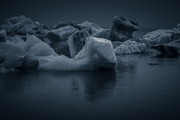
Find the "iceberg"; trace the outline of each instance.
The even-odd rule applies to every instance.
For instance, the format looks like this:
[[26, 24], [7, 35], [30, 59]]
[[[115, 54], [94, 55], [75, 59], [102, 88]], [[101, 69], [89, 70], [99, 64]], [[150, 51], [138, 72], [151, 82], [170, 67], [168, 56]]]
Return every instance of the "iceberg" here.
[[142, 37], [144, 40], [152, 44], [164, 44], [172, 42], [178, 39], [180, 39], [180, 31], [175, 29], [176, 30], [170, 29], [160, 29], [150, 32]]
[[5, 30], [0, 30], [0, 42], [5, 42], [7, 38], [7, 35]]
[[72, 35], [77, 29], [78, 31], [78, 29], [72, 26], [68, 25], [68, 26], [61, 27], [57, 29], [49, 31], [46, 36], [48, 39], [49, 37], [49, 41], [50, 40], [53, 42], [58, 42], [67, 40], [71, 34]]
[[117, 63], [116, 57], [115, 55], [111, 41], [107, 40], [102, 38], [88, 37], [83, 48], [82, 49], [73, 59], [67, 57], [63, 55], [59, 56], [52, 56], [54, 55], [43, 57], [38, 57], [39, 63], [39, 69], [44, 70], [62, 70], [66, 71], [71, 70], [91, 70], [103, 68], [115, 68], [115, 67]]
[[99, 31], [102, 31], [104, 29], [102, 28], [96, 24], [94, 23], [90, 23], [89, 21], [85, 21], [79, 24], [78, 25], [80, 29], [85, 29], [89, 31], [90, 31], [91, 34], [93, 34]]
[[26, 45], [24, 47], [25, 50], [27, 51], [33, 46], [43, 41], [41, 41], [41, 40], [34, 35], [26, 34], [26, 43], [25, 41]]
[[38, 38], [36, 36], [27, 34], [27, 36], [26, 41], [20, 41], [16, 43], [11, 41], [7, 40], [5, 44], [3, 41], [0, 45], [0, 69], [5, 71], [13, 69], [16, 70], [16, 69], [21, 70], [32, 70], [36, 69], [43, 70], [60, 70], [64, 71], [73, 70], [93, 70], [103, 68], [115, 68], [117, 62], [113, 47], [111, 41], [102, 38], [88, 37], [86, 39], [83, 47], [77, 54], [74, 58], [70, 58], [63, 55], [59, 55], [46, 43], [42, 41]]
[[38, 68], [39, 64], [39, 62], [37, 58], [33, 56], [29, 55], [27, 55], [23, 57], [23, 61], [20, 67], [18, 67], [18, 69], [23, 71], [26, 70], [34, 70]]
[[23, 56], [14, 55], [8, 54], [7, 54], [3, 56], [3, 59], [5, 60], [1, 61], [0, 65], [0, 69], [1, 68], [11, 69], [20, 67], [23, 61]]
[[180, 52], [180, 24], [178, 24], [176, 28], [170, 29], [160, 29], [150, 32], [143, 36], [141, 40], [144, 42], [148, 43], [151, 48], [156, 50], [161, 52], [160, 53], [160, 54], [156, 56], [159, 57], [177, 57]]
[[[20, 37], [16, 36], [15, 39], [19, 42], [11, 42], [15, 40], [9, 41], [8, 39], [5, 44], [13, 47], [21, 49], [22, 52], [23, 50], [26, 55], [37, 56], [43, 56], [56, 55], [54, 56], [58, 55], [48, 44], [42, 41], [37, 37], [35, 35], [31, 35], [27, 34], [26, 37], [26, 41], [23, 41]], [[11, 50], [10, 46], [9, 49]], [[18, 39], [20, 40], [17, 40]]]
[[7, 45], [4, 43], [0, 43], [0, 69], [3, 68], [9, 69], [14, 68], [20, 67], [23, 61], [23, 56], [25, 55], [25, 51], [20, 48], [14, 46], [8, 45]]
[[[12, 42], [16, 43], [24, 41], [24, 38], [23, 40], [22, 36], [18, 35], [14, 35], [16, 36], [8, 36], [8, 40]], [[27, 36], [25, 36], [25, 37], [26, 37]], [[24, 37], [24, 36], [23, 36], [23, 37]]]
[[180, 23], [178, 24], [177, 25], [174, 29], [175, 30], [180, 30]]
[[37, 35], [43, 35], [47, 33], [45, 32], [47, 32], [49, 28], [48, 27], [44, 25], [39, 23], [40, 22], [35, 22], [31, 20], [32, 19], [26, 17], [22, 15], [20, 16], [18, 16], [12, 17], [6, 20], [5, 23], [0, 26], [0, 29], [2, 29], [6, 30], [7, 34], [10, 35], [15, 35], [17, 34], [22, 35], [26, 35], [27, 33]]
[[7, 43], [0, 43], [0, 55], [14, 55], [23, 56], [27, 53], [26, 52], [22, 47], [18, 47], [22, 44], [15, 45], [17, 44], [10, 41], [7, 41]]
[[58, 55], [47, 43], [41, 42], [37, 44], [36, 44], [30, 48], [27, 52], [28, 55], [37, 56], [43, 56], [56, 55], [54, 56]]
[[179, 48], [170, 44], [166, 44], [162, 45], [163, 44], [159, 45], [155, 45], [151, 47], [151, 48], [156, 50], [160, 52], [160, 54], [158, 54], [154, 57], [165, 58], [177, 58], [178, 56]]
[[133, 32], [138, 30], [138, 24], [135, 22], [127, 19], [121, 16], [115, 16], [113, 20], [113, 24], [112, 29], [110, 35], [110, 40], [115, 41], [120, 41], [122, 42], [128, 40], [130, 38], [132, 38], [132, 34]]
[[146, 50], [147, 47], [145, 43], [138, 42], [130, 40], [128, 40], [124, 42], [119, 46], [115, 48], [115, 53], [119, 55], [126, 54], [141, 53]]
[[59, 55], [64, 55], [70, 57], [70, 53], [67, 39], [66, 41], [56, 42], [54, 42], [50, 44], [51, 48], [53, 48], [54, 51]]
[[110, 40], [110, 37], [111, 29], [103, 29], [98, 31], [92, 35], [93, 37], [102, 38]]
[[50, 42], [49, 43], [49, 44], [54, 50], [57, 54], [61, 55], [61, 54], [65, 55], [69, 57], [70, 55], [68, 43], [68, 39], [74, 32], [78, 31], [78, 29], [70, 25], [65, 26], [63, 25], [67, 25], [65, 23], [63, 24], [59, 24], [61, 25], [57, 26], [56, 25], [57, 29], [52, 30], [48, 32], [46, 36]]
[[176, 40], [166, 45], [170, 45], [175, 47], [178, 48], [178, 53], [180, 56], [180, 39], [178, 40]]
[[72, 26], [80, 30], [81, 29], [80, 26], [79, 27], [76, 23], [72, 22], [68, 22], [60, 21], [58, 24], [53, 26], [53, 29], [56, 29], [67, 26]]
[[48, 44], [42, 41], [37, 37], [35, 35], [31, 35], [27, 34], [26, 37], [27, 35], [26, 41], [26, 45], [24, 47], [27, 52], [27, 55], [36, 56], [43, 56], [56, 55], [54, 56], [58, 55]]

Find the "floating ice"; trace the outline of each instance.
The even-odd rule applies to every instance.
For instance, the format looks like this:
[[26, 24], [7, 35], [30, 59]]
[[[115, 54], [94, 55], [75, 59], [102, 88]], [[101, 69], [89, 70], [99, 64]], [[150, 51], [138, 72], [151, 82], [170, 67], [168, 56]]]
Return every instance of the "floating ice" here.
[[165, 44], [171, 42], [175, 40], [180, 39], [180, 31], [176, 30], [168, 29], [161, 29], [157, 30], [150, 32], [144, 36], [143, 35], [143, 39], [153, 44]]
[[1, 59], [0, 65], [0, 69], [3, 68], [5, 69], [6, 68], [8, 69], [20, 67], [22, 63], [23, 57], [25, 55], [25, 51], [20, 48], [9, 45], [7, 45], [4, 43], [0, 43], [0, 61]]
[[132, 38], [132, 33], [137, 30], [138, 30], [138, 24], [135, 22], [127, 19], [121, 16], [115, 16], [113, 22], [112, 31], [111, 29], [110, 39], [113, 41], [120, 41], [122, 42], [128, 40], [130, 38]]
[[37, 58], [39, 59], [40, 66], [39, 64], [39, 69], [48, 70], [92, 70], [102, 68], [113, 68], [115, 67], [117, 62], [116, 58], [111, 41], [105, 39], [92, 37], [88, 37], [88, 38], [86, 41], [85, 45], [81, 51], [74, 57], [76, 58], [71, 59], [67, 57], [62, 55], [60, 56], [55, 56], [41, 57]]
[[139, 53], [143, 53], [141, 52], [145, 51], [146, 47], [146, 45], [147, 44], [134, 41], [128, 40], [124, 42], [119, 46], [117, 48], [116, 46], [115, 53], [120, 55], [123, 54], [128, 54]]

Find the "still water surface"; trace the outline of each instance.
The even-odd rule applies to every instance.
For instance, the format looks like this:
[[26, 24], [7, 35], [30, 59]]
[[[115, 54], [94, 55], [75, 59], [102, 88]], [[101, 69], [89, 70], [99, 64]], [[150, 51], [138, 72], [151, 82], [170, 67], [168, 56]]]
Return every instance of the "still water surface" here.
[[180, 120], [180, 59], [153, 58], [149, 56], [141, 55], [128, 55], [126, 56], [118, 56], [118, 65], [116, 70], [86, 71], [62, 72], [53, 71], [49, 72], [22, 73], [20, 74], [16, 73], [0, 74], [0, 120], [70, 120], [119, 120], [144, 120], [148, 119], [155, 120], [155, 119], [162, 120]]

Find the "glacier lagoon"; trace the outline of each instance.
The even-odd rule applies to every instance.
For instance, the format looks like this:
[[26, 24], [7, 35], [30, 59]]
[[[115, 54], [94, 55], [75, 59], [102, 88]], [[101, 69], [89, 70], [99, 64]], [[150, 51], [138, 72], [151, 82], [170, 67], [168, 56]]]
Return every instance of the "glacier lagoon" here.
[[[180, 120], [179, 113], [180, 106], [179, 101], [180, 69], [179, 50], [180, 28], [178, 23], [177, 28], [169, 29], [163, 29], [150, 32], [150, 29], [144, 30], [140, 29], [140, 31], [134, 34], [135, 38], [132, 36], [132, 32], [137, 29], [137, 23], [132, 21], [127, 20], [123, 17], [119, 16], [115, 17], [113, 21], [113, 25], [111, 29], [104, 29], [94, 23], [85, 21], [80, 24], [68, 23], [60, 23], [52, 28], [38, 22], [33, 22], [31, 19], [23, 16], [9, 18], [1, 28], [6, 30], [0, 30], [2, 46], [0, 46], [2, 55], [0, 56], [1, 68], [0, 80], [0, 120], [34, 120], [38, 119], [49, 120], [93, 120], [99, 119], [108, 120], [130, 120], [135, 119], [142, 120], [167, 119]], [[112, 62], [110, 65], [113, 69], [116, 62], [118, 67], [112, 70], [101, 70], [88, 71], [59, 71], [51, 71], [52, 69], [45, 71], [37, 70], [38, 64], [37, 59], [27, 55], [44, 56], [46, 57], [52, 54], [55, 56], [62, 54], [71, 57], [80, 53], [80, 59], [84, 55], [83, 58], [96, 58], [95, 66], [108, 67], [108, 61]], [[97, 47], [95, 43], [92, 50], [96, 50], [95, 54], [81, 54], [87, 52], [79, 52], [83, 48], [87, 37], [94, 38], [97, 44], [101, 37], [113, 41], [109, 46], [110, 50], [102, 44], [98, 44], [105, 47]], [[117, 55], [117, 59], [104, 59], [110, 57], [111, 53], [115, 56], [112, 50], [112, 44]], [[68, 65], [72, 68], [71, 64], [64, 64], [63, 62], [71, 59], [63, 56], [64, 60], [62, 63], [64, 69]], [[158, 52], [159, 51], [162, 58], [156, 58], [151, 55]], [[68, 46], [74, 49], [72, 54], [69, 50]], [[153, 46], [158, 44], [163, 42], [163, 46]], [[57, 64], [61, 67], [55, 60], [53, 70]], [[106, 39], [103, 43], [109, 43]], [[19, 49], [14, 49], [15, 45]], [[77, 56], [73, 59], [77, 60]], [[4, 65], [8, 70], [4, 69]], [[156, 52], [152, 49], [158, 50]], [[103, 62], [102, 59], [107, 61]], [[72, 44], [74, 40], [74, 45]], [[174, 50], [176, 54], [174, 55]], [[69, 69], [76, 70], [78, 69]]]
[[179, 89], [180, 83], [180, 73], [179, 75], [180, 67], [180, 60], [175, 58], [153, 58], [149, 55], [138, 55], [118, 55], [117, 58], [118, 64], [115, 70], [84, 71], [73, 71], [69, 72], [51, 71], [37, 71], [30, 73], [16, 73], [0, 74], [0, 119], [3, 120], [20, 119], [25, 120], [40, 119], [47, 120], [51, 119], [54, 120], [87, 120], [98, 119], [109, 120], [111, 119], [116, 120], [125, 119], [129, 120], [136, 119], [160, 119], [174, 119], [172, 120], [180, 119], [179, 113], [180, 105], [179, 103], [180, 99], [180, 93]]

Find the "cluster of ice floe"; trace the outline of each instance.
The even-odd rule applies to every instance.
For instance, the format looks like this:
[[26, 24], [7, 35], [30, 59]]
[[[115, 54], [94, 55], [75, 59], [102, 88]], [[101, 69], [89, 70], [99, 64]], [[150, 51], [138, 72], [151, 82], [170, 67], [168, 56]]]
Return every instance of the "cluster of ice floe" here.
[[97, 24], [86, 21], [78, 24], [71, 22], [60, 22], [52, 27], [47, 26], [38, 22], [35, 22], [28, 18], [24, 16], [17, 16], [7, 19], [0, 27], [0, 71], [2, 72], [18, 70], [34, 69], [49, 70], [90, 70], [102, 68], [115, 68], [117, 62], [116, 59], [116, 55], [132, 54], [136, 53], [143, 53], [147, 49], [151, 48], [155, 49], [159, 51], [165, 56], [177, 54], [180, 47], [180, 25], [173, 29], [162, 29], [151, 32], [139, 39], [133, 37], [133, 31], [138, 30], [138, 24], [121, 16], [114, 17], [113, 24], [111, 29], [105, 29], [97, 25]]

